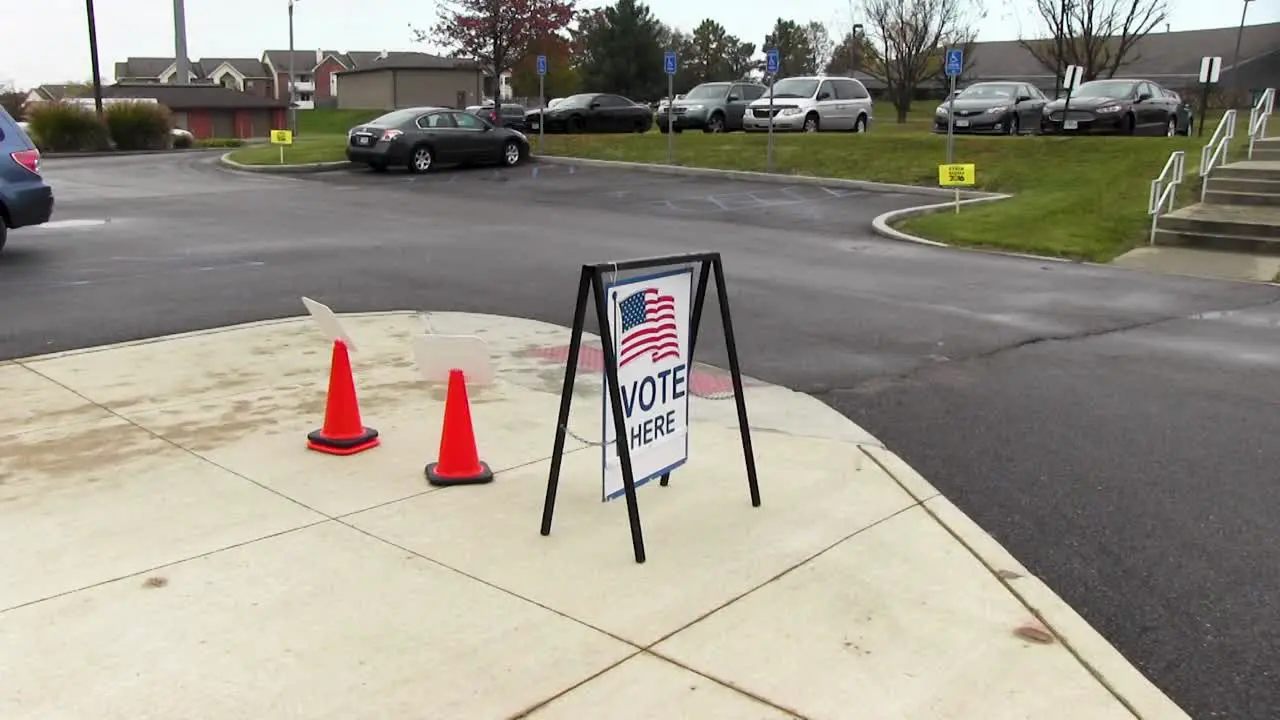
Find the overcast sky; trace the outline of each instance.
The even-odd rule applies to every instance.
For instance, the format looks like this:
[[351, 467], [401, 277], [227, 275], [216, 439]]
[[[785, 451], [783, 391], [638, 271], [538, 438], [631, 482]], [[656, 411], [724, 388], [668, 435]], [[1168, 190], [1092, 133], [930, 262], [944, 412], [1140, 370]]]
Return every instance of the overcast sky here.
[[[8, 81], [23, 89], [37, 84], [85, 80], [91, 76], [84, 0], [0, 0], [0, 82]], [[295, 12], [295, 41], [298, 48], [321, 47], [340, 50], [432, 50], [411, 42], [408, 24], [430, 25], [435, 17], [435, 0], [299, 0]], [[187, 0], [186, 9], [189, 57], [257, 57], [264, 48], [280, 49], [288, 47], [287, 0]], [[850, 0], [792, 0], [777, 4], [759, 3], [749, 12], [739, 0], [652, 0], [649, 7], [664, 21], [688, 31], [705, 17], [713, 17], [746, 41], [760, 44], [780, 12], [765, 8], [785, 7], [789, 19], [825, 21], [837, 36], [850, 25]], [[174, 56], [171, 0], [97, 0], [99, 57], [104, 82], [111, 82], [113, 63], [129, 56]], [[1174, 31], [1238, 25], [1241, 1], [1170, 0], [1173, 10], [1168, 22]], [[1030, 0], [989, 0], [990, 13], [980, 27], [980, 40], [1014, 39], [1036, 27], [1024, 9], [1020, 18], [1009, 6], [1031, 6]], [[1255, 0], [1249, 7], [1248, 25], [1280, 21], [1280, 0]], [[587, 7], [608, 4], [597, 0], [581, 5]]]

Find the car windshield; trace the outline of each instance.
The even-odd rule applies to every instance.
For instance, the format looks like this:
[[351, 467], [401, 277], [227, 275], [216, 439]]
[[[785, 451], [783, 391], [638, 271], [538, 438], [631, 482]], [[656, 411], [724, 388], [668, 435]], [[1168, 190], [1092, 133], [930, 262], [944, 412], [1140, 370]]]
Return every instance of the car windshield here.
[[729, 86], [729, 83], [705, 83], [697, 86], [690, 90], [686, 95], [686, 99], [708, 99], [719, 98], [724, 96]]
[[980, 99], [1003, 100], [1010, 99], [1014, 96], [1015, 90], [1015, 85], [975, 85], [967, 88], [958, 94], [957, 99]]
[[557, 107], [587, 107], [597, 95], [588, 93], [589, 94], [579, 94], [570, 96], [558, 103]]
[[420, 109], [402, 109], [385, 114], [373, 120], [368, 124], [380, 126], [396, 126], [415, 118], [422, 113]]
[[1072, 97], [1090, 97], [1119, 99], [1127, 97], [1132, 93], [1135, 83], [1131, 81], [1094, 81], [1085, 83], [1072, 93]]
[[810, 78], [786, 78], [775, 83], [773, 87], [773, 98], [808, 98], [813, 96], [818, 86], [818, 80]]

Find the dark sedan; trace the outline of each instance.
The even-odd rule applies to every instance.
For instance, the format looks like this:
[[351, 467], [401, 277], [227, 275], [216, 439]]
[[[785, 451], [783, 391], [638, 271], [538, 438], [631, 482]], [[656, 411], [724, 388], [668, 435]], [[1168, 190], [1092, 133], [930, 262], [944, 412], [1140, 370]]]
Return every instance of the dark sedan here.
[[585, 93], [567, 97], [553, 108], [533, 111], [526, 116], [530, 132], [537, 132], [541, 124], [543, 132], [589, 133], [648, 132], [653, 126], [653, 110], [618, 95], [593, 93]]
[[[521, 105], [504, 103], [497, 112], [492, 104], [466, 107], [466, 111], [482, 118], [493, 124], [519, 131], [528, 130], [526, 121], [527, 109]], [[497, 119], [500, 112], [501, 122]]]
[[1060, 133], [1108, 133], [1134, 135], [1161, 135], [1190, 134], [1191, 116], [1180, 97], [1153, 82], [1139, 79], [1106, 79], [1087, 82], [1072, 92], [1069, 98], [1064, 97], [1047, 104], [1041, 120], [1042, 131]]
[[954, 107], [954, 133], [984, 133], [1016, 135], [1026, 131], [1035, 132], [1039, 127], [1043, 109], [1049, 100], [1031, 84], [1012, 82], [980, 82], [969, 86], [936, 109], [934, 119], [934, 132], [946, 133], [951, 120], [950, 113]]
[[438, 164], [500, 164], [513, 167], [528, 158], [530, 150], [527, 138], [518, 131], [497, 127], [470, 113], [446, 108], [418, 107], [393, 111], [350, 131], [346, 155], [349, 161], [368, 165], [376, 171], [383, 171], [393, 165], [401, 165], [416, 173], [426, 172]]

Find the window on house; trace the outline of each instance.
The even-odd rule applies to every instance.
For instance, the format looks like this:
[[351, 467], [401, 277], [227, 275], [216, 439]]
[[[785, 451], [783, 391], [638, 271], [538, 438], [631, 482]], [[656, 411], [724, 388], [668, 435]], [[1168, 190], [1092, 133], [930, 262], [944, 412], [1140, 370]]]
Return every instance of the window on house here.
[[338, 93], [338, 75], [335, 73], [331, 73], [329, 77], [329, 91], [331, 97], [336, 97]]
[[298, 82], [303, 82], [303, 83], [312, 81], [312, 77], [308, 74], [301, 74], [298, 78]]
[[300, 93], [298, 96], [298, 102], [311, 102], [313, 98], [312, 93]]

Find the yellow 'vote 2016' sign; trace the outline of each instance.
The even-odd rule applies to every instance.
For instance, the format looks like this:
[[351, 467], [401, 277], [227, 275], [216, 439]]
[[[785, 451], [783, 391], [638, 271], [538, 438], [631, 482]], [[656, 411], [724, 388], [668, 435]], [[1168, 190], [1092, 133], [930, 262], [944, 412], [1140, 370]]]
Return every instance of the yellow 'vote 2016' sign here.
[[289, 130], [271, 130], [270, 137], [270, 143], [278, 145], [293, 145], [293, 133]]
[[944, 187], [974, 186], [976, 177], [976, 168], [974, 164], [943, 164], [938, 166], [939, 184]]

